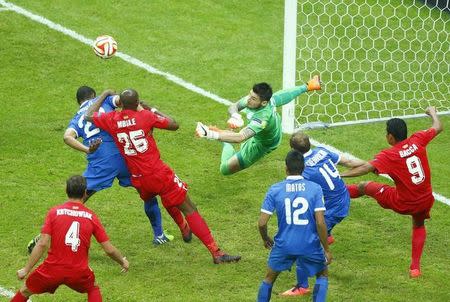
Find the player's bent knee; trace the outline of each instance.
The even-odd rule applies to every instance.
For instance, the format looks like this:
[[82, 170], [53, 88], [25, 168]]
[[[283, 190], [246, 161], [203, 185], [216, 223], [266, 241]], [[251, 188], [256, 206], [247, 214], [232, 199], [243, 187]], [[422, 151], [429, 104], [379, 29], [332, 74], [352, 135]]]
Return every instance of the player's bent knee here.
[[316, 274], [316, 276], [317, 278], [322, 277], [328, 277], [328, 269], [326, 269]]
[[365, 189], [367, 185], [370, 182], [366, 181], [362, 181], [358, 183], [358, 188], [360, 195], [365, 195], [366, 193], [365, 194]]
[[229, 164], [221, 164], [220, 166], [220, 170], [221, 174], [227, 176], [225, 175], [230, 175], [233, 173], [231, 173], [229, 168], [228, 165]]
[[27, 287], [28, 286], [24, 285], [19, 289], [21, 290], [19, 290], [22, 295], [28, 298], [29, 297], [33, 294]]

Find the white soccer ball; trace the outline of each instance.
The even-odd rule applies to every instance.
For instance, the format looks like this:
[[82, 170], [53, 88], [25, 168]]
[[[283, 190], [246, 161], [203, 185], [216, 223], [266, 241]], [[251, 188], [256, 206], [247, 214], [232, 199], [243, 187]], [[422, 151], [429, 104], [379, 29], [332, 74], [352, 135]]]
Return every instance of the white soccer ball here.
[[93, 45], [93, 50], [96, 55], [104, 59], [107, 59], [113, 57], [117, 50], [117, 42], [111, 36], [105, 35], [101, 35], [96, 38]]

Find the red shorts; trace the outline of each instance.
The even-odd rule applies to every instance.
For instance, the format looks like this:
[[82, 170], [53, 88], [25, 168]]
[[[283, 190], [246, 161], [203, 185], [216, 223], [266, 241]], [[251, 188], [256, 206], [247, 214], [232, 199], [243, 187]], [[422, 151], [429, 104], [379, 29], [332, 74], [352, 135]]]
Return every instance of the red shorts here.
[[422, 220], [430, 218], [430, 211], [435, 200], [421, 204], [420, 206], [416, 205], [409, 205], [402, 202], [398, 200], [396, 188], [388, 185], [375, 182], [369, 182], [365, 188], [365, 194], [375, 199], [383, 208], [390, 209], [400, 214], [409, 215], [413, 216], [414, 220]]
[[95, 276], [93, 272], [90, 268], [79, 270], [75, 270], [61, 269], [61, 268], [46, 264], [41, 264], [37, 269], [30, 274], [26, 281], [26, 286], [32, 293], [37, 294], [48, 292], [49, 293], [54, 293], [59, 286], [63, 284], [80, 293], [86, 293], [92, 290], [95, 286]]
[[156, 170], [154, 174], [135, 177], [131, 177], [131, 181], [133, 185], [138, 191], [142, 200], [146, 201], [151, 198], [157, 195], [161, 196], [162, 203], [164, 207], [168, 208], [182, 204], [186, 198], [187, 190], [187, 184], [179, 179], [171, 169], [167, 166], [162, 166]]

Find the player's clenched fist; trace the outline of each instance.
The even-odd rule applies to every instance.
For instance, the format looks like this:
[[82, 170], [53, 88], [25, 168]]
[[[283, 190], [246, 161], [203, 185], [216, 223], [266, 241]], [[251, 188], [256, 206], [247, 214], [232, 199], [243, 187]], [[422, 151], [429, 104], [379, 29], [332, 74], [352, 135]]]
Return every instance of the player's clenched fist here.
[[227, 123], [230, 128], [233, 129], [239, 128], [243, 126], [244, 125], [244, 121], [239, 113], [236, 112], [235, 114], [234, 112], [228, 120]]

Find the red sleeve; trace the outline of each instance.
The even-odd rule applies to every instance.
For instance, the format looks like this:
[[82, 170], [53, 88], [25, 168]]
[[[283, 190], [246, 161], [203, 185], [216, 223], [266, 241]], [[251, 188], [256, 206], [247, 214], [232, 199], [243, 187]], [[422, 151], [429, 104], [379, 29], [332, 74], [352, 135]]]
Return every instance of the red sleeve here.
[[162, 129], [166, 129], [168, 126], [170, 122], [170, 120], [164, 117], [154, 113], [150, 111], [148, 111], [152, 116], [153, 123], [152, 127]]
[[389, 162], [389, 156], [383, 151], [381, 151], [381, 152], [377, 154], [373, 160], [369, 161], [369, 162], [375, 169], [374, 173], [379, 174], [388, 174], [390, 165]]
[[93, 116], [93, 122], [97, 127], [107, 131], [111, 128], [110, 125], [110, 120], [112, 119], [112, 115], [116, 112], [113, 111], [112, 112], [104, 113], [100, 114], [99, 112], [95, 112]]
[[434, 128], [430, 128], [426, 130], [419, 131], [415, 133], [411, 136], [411, 141], [416, 143], [424, 147], [426, 147], [429, 142], [437, 135], [436, 129]]
[[109, 238], [101, 222], [95, 214], [93, 216], [93, 223], [94, 225], [93, 234], [99, 244], [100, 243], [105, 242], [109, 240]]
[[56, 210], [52, 209], [47, 213], [44, 224], [41, 229], [41, 233], [52, 235], [52, 225], [53, 219], [55, 216], [55, 211]]

